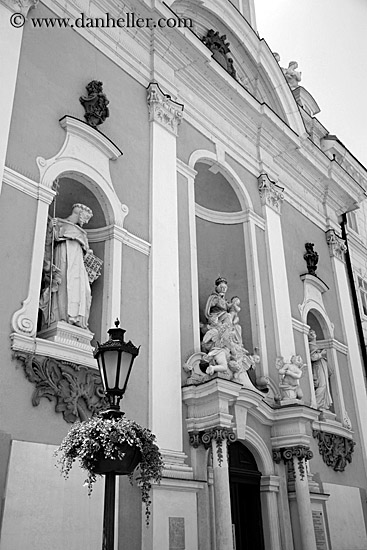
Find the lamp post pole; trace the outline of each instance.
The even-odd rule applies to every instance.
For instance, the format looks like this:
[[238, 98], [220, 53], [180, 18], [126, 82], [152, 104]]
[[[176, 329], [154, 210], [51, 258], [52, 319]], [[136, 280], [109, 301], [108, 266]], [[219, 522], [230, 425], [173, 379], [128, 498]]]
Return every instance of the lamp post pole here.
[[[120, 321], [116, 320], [115, 327], [108, 331], [110, 337], [108, 341], [102, 344], [97, 343], [97, 346], [94, 355], [97, 360], [100, 373], [105, 394], [109, 403], [107, 410], [101, 412], [100, 415], [107, 420], [112, 420], [116, 421], [121, 418], [124, 414], [120, 409], [120, 401], [125, 393], [128, 381], [135, 358], [139, 353], [139, 349], [130, 342], [125, 342], [124, 338], [125, 330], [119, 328]], [[114, 550], [115, 505], [116, 471], [107, 471], [105, 474], [105, 484], [104, 507], [102, 550]]]

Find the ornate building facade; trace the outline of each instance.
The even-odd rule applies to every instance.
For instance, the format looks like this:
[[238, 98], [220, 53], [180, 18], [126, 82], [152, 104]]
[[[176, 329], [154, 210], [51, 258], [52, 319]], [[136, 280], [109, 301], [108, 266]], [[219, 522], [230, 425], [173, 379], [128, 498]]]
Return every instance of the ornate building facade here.
[[0, 484], [0, 550], [97, 549], [101, 546], [103, 486], [100, 482], [89, 499], [79, 470], [63, 481], [55, 467], [54, 452], [73, 421], [85, 419], [105, 407], [93, 349], [118, 317], [131, 340], [141, 346], [122, 405], [127, 416], [150, 428], [156, 435], [166, 464], [162, 481], [152, 489], [152, 520], [147, 528], [138, 490], [119, 477], [116, 530], [118, 547], [134, 550], [366, 550], [367, 433], [366, 354], [363, 342], [367, 313], [365, 206], [367, 171], [341, 142], [319, 123], [317, 102], [303, 86], [296, 62], [283, 69], [278, 56], [256, 32], [254, 0], [133, 0], [118, 3], [107, 0], [28, 1], [0, 0], [2, 28], [3, 122], [0, 132], [1, 285]]

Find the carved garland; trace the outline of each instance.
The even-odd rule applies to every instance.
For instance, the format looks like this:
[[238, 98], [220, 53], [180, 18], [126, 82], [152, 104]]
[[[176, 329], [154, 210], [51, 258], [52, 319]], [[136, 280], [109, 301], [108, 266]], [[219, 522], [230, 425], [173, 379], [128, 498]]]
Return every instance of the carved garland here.
[[210, 448], [212, 440], [216, 441], [217, 453], [217, 457], [219, 466], [221, 466], [223, 462], [223, 455], [222, 444], [225, 440], [228, 445], [236, 441], [236, 436], [232, 429], [228, 428], [217, 427], [201, 432], [192, 432], [189, 434], [190, 438], [190, 443], [194, 448], [198, 448], [202, 443], [206, 449]]
[[278, 465], [283, 458], [284, 464], [292, 463], [294, 458], [298, 458], [298, 467], [301, 478], [303, 481], [305, 474], [305, 469], [304, 462], [313, 458], [313, 453], [308, 447], [299, 445], [301, 446], [290, 447], [278, 449], [273, 449], [273, 459]]
[[352, 440], [343, 436], [317, 430], [313, 430], [313, 437], [318, 440], [319, 451], [323, 459], [327, 466], [332, 467], [336, 472], [344, 472], [348, 462], [352, 463], [352, 455], [356, 443]]
[[72, 423], [78, 420], [83, 421], [107, 406], [99, 373], [89, 368], [43, 356], [37, 356], [30, 354], [16, 354], [16, 358], [22, 362], [26, 378], [36, 386], [32, 396], [32, 406], [38, 406], [42, 397], [50, 401], [55, 400], [55, 412], [62, 412], [65, 422]]

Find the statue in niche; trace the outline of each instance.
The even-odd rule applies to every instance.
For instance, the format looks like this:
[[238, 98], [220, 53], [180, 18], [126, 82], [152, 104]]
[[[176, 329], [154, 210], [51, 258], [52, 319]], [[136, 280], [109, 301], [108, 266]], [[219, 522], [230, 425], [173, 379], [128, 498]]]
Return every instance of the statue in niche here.
[[282, 68], [283, 72], [288, 83], [292, 91], [300, 85], [301, 77], [301, 72], [300, 72], [296, 70], [298, 67], [298, 63], [294, 61], [290, 61], [289, 64], [288, 68]]
[[227, 284], [226, 278], [220, 277], [215, 281], [215, 290], [208, 298], [205, 309], [207, 323], [203, 328], [202, 350], [205, 354], [202, 361], [202, 365], [205, 369], [205, 373], [210, 376], [219, 373], [248, 387], [254, 388], [248, 376], [247, 371], [254, 366], [257, 361], [258, 356], [253, 356], [245, 349], [242, 339], [242, 329], [239, 323], [240, 300], [236, 295], [229, 302], [226, 300]]
[[292, 355], [289, 362], [285, 362], [283, 357], [278, 357], [276, 361], [276, 366], [279, 376], [279, 388], [281, 396], [281, 400], [291, 400], [295, 399], [302, 400], [303, 396], [303, 393], [300, 387], [300, 380], [303, 373], [303, 369], [305, 365], [300, 355]]
[[316, 332], [311, 328], [308, 335], [311, 362], [312, 366], [313, 380], [315, 390], [316, 402], [318, 408], [328, 410], [332, 403], [332, 399], [330, 389], [329, 377], [332, 373], [327, 361], [327, 350], [319, 350], [316, 338]]
[[102, 261], [95, 257], [90, 249], [86, 232], [82, 227], [88, 223], [93, 214], [91, 209], [82, 204], [78, 203], [73, 205], [71, 214], [66, 219], [52, 218], [49, 223], [46, 237], [42, 288], [40, 302], [40, 306], [43, 316], [43, 322], [42, 329], [59, 320], [86, 329], [88, 325], [91, 303], [91, 291], [90, 284], [100, 275]]

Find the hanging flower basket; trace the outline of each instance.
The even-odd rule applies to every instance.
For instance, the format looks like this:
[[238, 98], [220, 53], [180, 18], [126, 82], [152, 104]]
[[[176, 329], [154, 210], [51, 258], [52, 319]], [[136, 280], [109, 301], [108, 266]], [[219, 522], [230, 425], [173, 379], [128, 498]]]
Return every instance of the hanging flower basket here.
[[156, 437], [150, 430], [124, 418], [114, 419], [106, 419], [99, 416], [95, 416], [83, 422], [76, 422], [70, 430], [55, 453], [62, 474], [67, 479], [74, 463], [78, 458], [80, 467], [88, 472], [85, 482], [88, 488], [88, 495], [92, 494], [93, 486], [97, 479], [97, 475], [113, 472], [118, 475], [128, 475], [132, 483], [134, 478], [141, 491], [142, 499], [146, 508], [146, 518], [148, 524], [150, 512], [150, 491], [152, 482], [160, 482], [164, 463], [156, 441]]

